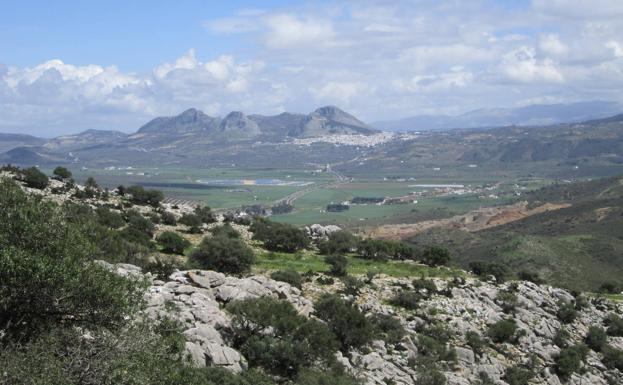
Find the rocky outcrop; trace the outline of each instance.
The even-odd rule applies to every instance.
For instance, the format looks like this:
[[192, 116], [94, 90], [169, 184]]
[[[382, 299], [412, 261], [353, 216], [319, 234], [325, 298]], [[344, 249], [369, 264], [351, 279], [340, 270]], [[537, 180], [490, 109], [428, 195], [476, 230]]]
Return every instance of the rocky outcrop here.
[[[575, 300], [569, 292], [548, 286], [542, 286], [527, 282], [514, 282], [501, 285], [468, 278], [464, 281], [434, 279], [438, 292], [420, 303], [419, 309], [411, 311], [389, 305], [387, 300], [400, 290], [414, 290], [409, 279], [381, 277], [362, 289], [356, 301], [362, 311], [370, 315], [376, 313], [397, 316], [408, 335], [396, 344], [387, 344], [381, 340], [375, 341], [365, 350], [337, 354], [337, 359], [349, 372], [363, 380], [366, 385], [415, 384], [422, 375], [412, 363], [425, 353], [420, 351], [418, 340], [423, 328], [436, 324], [444, 326], [450, 333], [448, 348], [455, 351], [456, 361], [441, 363], [448, 385], [466, 385], [478, 383], [481, 373], [485, 373], [495, 384], [505, 385], [505, 374], [510, 367], [531, 364], [535, 375], [529, 384], [540, 385], [573, 384], [600, 384], [623, 383], [623, 374], [617, 370], [607, 369], [599, 353], [591, 351], [588, 355], [581, 373], [573, 374], [569, 379], [562, 379], [555, 372], [555, 360], [561, 349], [553, 342], [561, 327], [569, 333], [569, 344], [581, 343], [589, 327], [593, 325], [604, 326], [604, 321], [611, 312], [623, 316], [623, 305], [600, 298], [589, 299], [572, 324], [563, 325], [556, 315], [561, 303]], [[287, 284], [258, 275], [242, 278], [232, 277], [212, 271], [191, 270], [172, 273], [167, 282], [155, 280], [148, 274], [142, 276], [153, 281], [146, 295], [146, 314], [153, 319], [168, 317], [178, 321], [183, 326], [187, 355], [195, 366], [217, 366], [240, 372], [247, 366], [245, 358], [229, 344], [231, 317], [223, 306], [233, 300], [268, 296], [289, 301], [302, 315], [313, 316], [313, 302], [304, 295], [315, 296], [340, 289], [340, 284], [324, 286], [307, 281], [302, 291]], [[479, 353], [474, 351], [467, 341], [466, 334], [473, 331], [486, 341], [488, 328], [497, 321], [513, 318], [518, 326], [517, 340], [513, 343], [486, 344]], [[101, 262], [102, 265], [123, 276], [140, 276], [140, 270], [134, 266], [125, 264], [112, 265]], [[501, 293], [512, 293], [515, 299], [513, 310], [504, 305]], [[609, 337], [608, 343], [619, 348], [623, 345], [623, 338]]]
[[326, 239], [331, 233], [336, 232], [341, 230], [340, 226], [332, 225], [328, 225], [324, 226], [319, 224], [312, 224], [314, 225], [306, 226], [304, 229], [307, 235], [311, 237], [312, 239], [317, 240], [322, 239]]

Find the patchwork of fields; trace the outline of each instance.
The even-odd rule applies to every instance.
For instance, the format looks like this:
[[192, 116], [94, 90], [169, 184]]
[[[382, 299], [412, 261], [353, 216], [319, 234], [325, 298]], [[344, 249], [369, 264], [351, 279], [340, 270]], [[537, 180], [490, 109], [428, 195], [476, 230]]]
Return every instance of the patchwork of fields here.
[[[282, 199], [296, 195], [293, 204], [295, 210], [291, 213], [273, 216], [274, 220], [300, 225], [316, 223], [325, 224], [331, 223], [355, 229], [387, 223], [399, 223], [448, 217], [485, 206], [505, 204], [515, 199], [519, 182], [525, 191], [537, 188], [550, 182], [542, 179], [523, 180], [508, 178], [504, 184], [490, 178], [480, 178], [479, 172], [456, 179], [452, 170], [435, 177], [428, 176], [419, 178], [406, 172], [406, 177], [383, 177], [376, 175], [355, 174], [354, 178], [345, 177], [337, 173], [314, 168], [304, 169], [240, 169], [233, 166], [229, 168], [160, 168], [122, 167], [99, 169], [84, 169], [75, 171], [76, 180], [81, 181], [92, 175], [103, 186], [113, 188], [121, 184], [128, 185], [137, 184], [161, 190], [169, 197], [206, 204], [215, 209], [229, 209], [247, 205], [261, 204], [267, 207]], [[351, 205], [349, 210], [341, 212], [326, 212], [327, 204], [348, 201], [355, 197], [367, 197], [388, 198], [406, 197], [405, 202], [400, 204], [369, 204]], [[464, 191], [460, 193], [433, 193], [434, 187], [426, 186], [432, 184], [449, 184], [464, 185], [466, 190], [475, 189], [484, 186], [492, 186], [490, 193]]]

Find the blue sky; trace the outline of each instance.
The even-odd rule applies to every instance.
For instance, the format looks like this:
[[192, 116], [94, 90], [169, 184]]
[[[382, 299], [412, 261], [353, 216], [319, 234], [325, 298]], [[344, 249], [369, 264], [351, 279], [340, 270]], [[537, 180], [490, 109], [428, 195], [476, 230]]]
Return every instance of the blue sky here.
[[308, 112], [322, 105], [335, 104], [369, 122], [421, 114], [458, 114], [475, 108], [520, 106], [535, 103], [552, 103], [599, 99], [620, 101], [623, 84], [623, 2], [618, 0], [596, 0], [589, 2], [566, 0], [431, 0], [389, 1], [361, 0], [325, 2], [319, 1], [179, 1], [35, 1], [5, 2], [0, 13], [0, 132], [25, 132], [47, 136], [93, 128], [132, 131], [153, 116], [174, 114], [193, 106], [213, 115], [223, 115], [232, 110], [269, 114], [285, 111]]

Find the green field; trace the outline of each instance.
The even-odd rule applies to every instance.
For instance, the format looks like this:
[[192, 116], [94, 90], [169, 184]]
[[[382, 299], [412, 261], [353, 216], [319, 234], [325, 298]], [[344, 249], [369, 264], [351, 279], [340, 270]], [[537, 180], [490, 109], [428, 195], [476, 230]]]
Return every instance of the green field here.
[[[456, 170], [447, 170], [435, 178], [431, 177], [419, 178], [412, 176], [396, 182], [397, 177], [374, 175], [356, 175], [351, 181], [338, 181], [337, 175], [327, 172], [321, 172], [312, 168], [306, 169], [241, 169], [234, 166], [230, 168], [157, 168], [137, 167], [118, 169], [90, 169], [74, 170], [76, 180], [81, 183], [89, 176], [93, 176], [101, 185], [111, 188], [121, 185], [139, 184], [161, 190], [169, 197], [203, 203], [215, 209], [226, 209], [255, 204], [270, 206], [276, 201], [300, 190], [306, 190], [305, 194], [294, 201], [294, 211], [289, 214], [274, 216], [275, 220], [298, 225], [305, 225], [314, 223], [335, 224], [351, 228], [357, 228], [386, 223], [410, 222], [451, 216], [484, 206], [505, 203], [515, 198], [503, 191], [517, 183], [517, 179], [507, 178], [504, 184], [499, 184], [500, 199], [479, 199], [476, 195], [445, 196], [417, 198], [418, 202], [392, 205], [352, 205], [348, 211], [337, 213], [325, 212], [327, 204], [346, 201], [356, 197], [400, 197], [423, 189], [414, 185], [420, 184], [462, 184], [468, 186], [478, 186], [500, 181], [490, 177], [477, 180], [474, 174], [453, 179]], [[296, 181], [310, 183], [306, 186], [288, 185], [256, 185], [253, 180], [276, 179], [286, 182]], [[249, 180], [245, 185], [208, 185], [197, 183], [197, 180]], [[550, 182], [541, 179], [521, 181], [522, 185], [532, 189]]]

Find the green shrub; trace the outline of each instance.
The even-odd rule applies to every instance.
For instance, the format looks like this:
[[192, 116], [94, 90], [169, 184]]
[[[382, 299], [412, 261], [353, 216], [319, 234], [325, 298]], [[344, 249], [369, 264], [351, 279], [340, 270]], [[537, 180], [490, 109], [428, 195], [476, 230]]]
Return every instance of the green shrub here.
[[183, 255], [186, 248], [190, 246], [190, 242], [175, 232], [167, 231], [160, 234], [156, 239], [157, 243], [162, 247], [162, 251], [166, 253], [177, 254]]
[[28, 187], [39, 189], [44, 189], [48, 186], [49, 182], [49, 178], [42, 172], [36, 167], [32, 167], [21, 170], [22, 179]]
[[347, 275], [341, 278], [342, 282], [344, 286], [343, 293], [347, 295], [355, 296], [359, 295], [361, 290], [365, 284], [363, 281], [355, 277]]
[[622, 287], [621, 283], [613, 281], [606, 281], [601, 284], [598, 290], [598, 292], [602, 293], [611, 294], [617, 294], [621, 292], [622, 291]]
[[553, 339], [554, 344], [560, 348], [562, 349], [569, 346], [568, 342], [571, 338], [570, 333], [566, 330], [562, 328], [560, 328], [557, 332]]
[[578, 314], [577, 310], [575, 308], [574, 304], [570, 302], [561, 302], [559, 306], [557, 313], [557, 317], [562, 323], [569, 324], [574, 321]]
[[161, 214], [161, 220], [163, 224], [173, 226], [177, 224], [176, 216], [172, 213], [167, 211], [163, 211]]
[[613, 313], [609, 314], [605, 321], [607, 326], [607, 335], [621, 337], [623, 336], [623, 319], [619, 316]]
[[481, 338], [480, 334], [476, 332], [472, 331], [468, 331], [465, 336], [467, 344], [473, 351], [476, 355], [480, 356], [482, 355], [487, 344], [485, 340]]
[[144, 205], [149, 205], [157, 208], [164, 199], [164, 195], [162, 191], [156, 190], [148, 190], [139, 185], [135, 185], [126, 188], [124, 193], [131, 195], [131, 202], [135, 204]]
[[240, 238], [240, 233], [234, 229], [231, 225], [226, 223], [226, 224], [219, 226], [213, 227], [210, 231], [213, 235], [214, 236], [224, 236], [230, 238]]
[[94, 246], [83, 233], [86, 229], [77, 224], [68, 223], [57, 205], [27, 196], [13, 182], [1, 181], [0, 186], [0, 321], [7, 339], [25, 341], [58, 325], [71, 326], [108, 327], [112, 328], [125, 324], [125, 317], [141, 302], [142, 288], [136, 283], [117, 276], [93, 263], [89, 262]]
[[198, 216], [194, 214], [187, 214], [189, 213], [182, 215], [178, 222], [191, 228], [191, 233], [199, 233], [201, 232], [200, 228], [203, 224], [199, 216]]
[[489, 276], [494, 276], [497, 282], [500, 283], [504, 282], [508, 277], [510, 272], [508, 268], [504, 265], [498, 264], [500, 263], [481, 261], [474, 261], [469, 263], [469, 267], [472, 272], [476, 275], [482, 278]]
[[295, 252], [309, 247], [310, 240], [304, 231], [288, 224], [269, 221], [261, 218], [256, 218], [249, 229], [253, 232], [253, 239], [259, 240], [263, 242], [265, 248], [272, 251]]
[[605, 366], [610, 369], [617, 369], [623, 372], [623, 351], [615, 348], [609, 345], [605, 345], [602, 350], [603, 357], [602, 361]]
[[330, 265], [329, 275], [330, 274], [337, 277], [342, 277], [347, 275], [348, 258], [340, 255], [330, 255], [324, 258], [324, 262]]
[[451, 260], [450, 254], [448, 250], [441, 247], [433, 246], [425, 249], [422, 254], [422, 262], [430, 266], [440, 266], [445, 265]]
[[508, 291], [499, 291], [496, 297], [496, 302], [501, 306], [502, 310], [506, 313], [510, 313], [514, 312], [517, 305], [518, 300], [516, 295], [512, 292]]
[[538, 272], [531, 271], [527, 270], [523, 270], [517, 273], [518, 280], [519, 279], [524, 281], [528, 281], [534, 283], [538, 285], [545, 283], [545, 282], [540, 276]]
[[487, 333], [493, 342], [499, 343], [510, 342], [513, 338], [517, 330], [517, 326], [515, 321], [511, 319], [505, 319], [492, 324], [489, 328]]
[[607, 335], [603, 328], [596, 326], [590, 326], [585, 339], [586, 344], [592, 349], [598, 352], [602, 350], [603, 346], [607, 344]]
[[271, 277], [273, 280], [285, 282], [291, 285], [300, 289], [302, 288], [302, 277], [297, 271], [290, 269], [287, 270], [281, 270], [271, 273]]
[[120, 213], [115, 212], [105, 207], [98, 207], [95, 211], [97, 218], [98, 223], [110, 229], [117, 229], [125, 225], [125, 221], [123, 217]]
[[568, 378], [572, 374], [581, 370], [583, 360], [585, 359], [588, 349], [585, 345], [574, 345], [561, 349], [559, 355], [555, 359], [555, 368], [557, 373], [564, 378]]
[[445, 385], [447, 381], [445, 375], [438, 370], [433, 367], [429, 368], [422, 370], [418, 371], [418, 380], [417, 385]]
[[376, 239], [369, 238], [360, 241], [358, 247], [358, 251], [360, 255], [363, 259], [368, 259], [372, 260], [383, 261], [389, 259], [391, 252], [391, 248], [389, 243], [385, 241]]
[[419, 306], [419, 302], [423, 299], [422, 295], [416, 292], [412, 291], [398, 291], [389, 301], [391, 305], [402, 307], [409, 310], [416, 310]]
[[406, 334], [406, 331], [398, 318], [390, 315], [375, 313], [369, 318], [378, 336], [388, 344], [396, 344], [400, 342]]
[[341, 345], [342, 351], [347, 351], [351, 348], [358, 348], [363, 346], [370, 342], [373, 337], [373, 328], [371, 323], [357, 307], [352, 303], [342, 299], [335, 295], [325, 295], [315, 302], [315, 314], [327, 323], [329, 327], [337, 337]]
[[323, 370], [322, 371], [305, 369], [298, 375], [295, 385], [361, 385], [360, 381], [340, 371], [334, 370], [329, 371]]
[[514, 367], [509, 367], [506, 371], [504, 378], [506, 382], [510, 385], [528, 385], [530, 381], [534, 376], [534, 374], [531, 370], [517, 366], [512, 366]]
[[203, 223], [209, 224], [215, 222], [216, 220], [213, 213], [212, 212], [210, 207], [206, 206], [198, 206], [194, 209], [194, 213], [200, 220]]
[[332, 233], [328, 235], [328, 240], [319, 242], [318, 247], [321, 254], [328, 255], [340, 253], [347, 253], [357, 246], [357, 238], [351, 233], [345, 230], [341, 230]]
[[235, 238], [220, 237], [204, 238], [198, 248], [192, 252], [189, 258], [191, 263], [200, 268], [213, 270], [225, 273], [236, 274], [240, 274], [249, 271], [251, 266], [255, 259], [253, 250], [246, 245], [242, 240]]
[[427, 297], [429, 297], [434, 294], [438, 291], [436, 286], [433, 280], [423, 278], [422, 276], [421, 278], [413, 280], [412, 283], [413, 287], [415, 291], [421, 292], [421, 290], [425, 290], [427, 295]]
[[227, 305], [227, 310], [233, 315], [232, 322], [232, 328], [235, 344], [248, 360], [251, 367], [260, 366], [271, 373], [293, 379], [301, 369], [310, 367], [319, 361], [325, 364], [333, 364], [337, 343], [335, 336], [325, 324], [316, 320], [307, 318], [298, 314], [291, 303], [266, 297], [255, 299], [248, 299], [235, 301]]
[[69, 179], [72, 177], [72, 173], [66, 168], [61, 166], [57, 166], [53, 171], [53, 175], [57, 177], [62, 180]]

